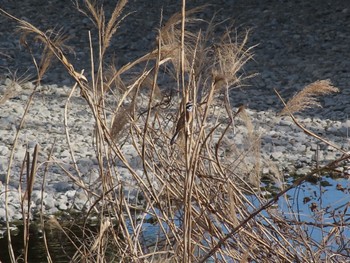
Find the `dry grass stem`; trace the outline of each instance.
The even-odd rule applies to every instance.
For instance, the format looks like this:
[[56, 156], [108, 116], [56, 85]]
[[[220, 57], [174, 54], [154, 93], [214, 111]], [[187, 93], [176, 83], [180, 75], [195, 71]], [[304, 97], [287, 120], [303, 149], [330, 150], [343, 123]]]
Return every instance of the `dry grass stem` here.
[[320, 105], [313, 96], [318, 95], [324, 94], [328, 94], [334, 92], [338, 92], [339, 90], [331, 85], [327, 79], [323, 81], [317, 81], [309, 85], [303, 90], [296, 95], [287, 103], [286, 103], [275, 88], [275, 92], [283, 104], [284, 108], [280, 114], [281, 115], [288, 114], [292, 119], [295, 124], [308, 135], [313, 137], [336, 149], [342, 153], [347, 155], [347, 151], [343, 149], [335, 144], [325, 139], [306, 128], [299, 122], [293, 114], [293, 111], [299, 111], [306, 108], [310, 108], [311, 105], [316, 106], [320, 106]]
[[317, 96], [327, 95], [332, 93], [339, 92], [339, 89], [335, 87], [331, 84], [330, 80], [319, 80], [308, 85], [303, 89], [299, 92], [291, 99], [288, 102], [280, 113], [281, 116], [286, 115], [293, 114], [301, 111], [308, 108], [317, 107], [321, 107], [321, 104], [317, 100]]
[[[318, 169], [298, 179], [288, 186], [284, 186], [272, 197], [262, 196], [261, 184], [262, 164], [269, 165], [261, 156], [260, 138], [246, 109], [242, 106], [233, 111], [230, 102], [230, 97], [235, 88], [245, 86], [244, 80], [253, 75], [246, 74], [242, 68], [253, 58], [252, 47], [248, 47], [248, 30], [241, 35], [230, 28], [220, 37], [216, 28], [220, 23], [206, 22], [194, 16], [204, 9], [185, 10], [185, 0], [181, 12], [174, 14], [159, 30], [156, 47], [142, 56], [119, 67], [107, 62], [106, 55], [112, 39], [124, 18], [123, 11], [127, 1], [119, 1], [107, 19], [102, 5], [90, 0], [84, 0], [84, 7], [79, 10], [88, 15], [98, 31], [97, 43], [93, 42], [93, 36], [89, 35], [91, 79], [86, 78], [83, 71], [77, 72], [64, 53], [64, 37], [51, 31], [43, 32], [29, 23], [13, 16], [0, 9], [1, 13], [17, 22], [24, 35], [22, 39], [30, 52], [30, 40], [40, 40], [44, 45], [41, 61], [37, 66], [38, 83], [54, 58], [59, 60], [76, 83], [67, 97], [63, 120], [70, 160], [65, 163], [57, 158], [53, 149], [46, 161], [56, 165], [67, 178], [88, 197], [86, 207], [82, 208], [84, 216], [79, 235], [52, 216], [48, 221], [42, 214], [41, 221], [50, 229], [59, 231], [68, 238], [76, 252], [71, 260], [77, 262], [223, 262], [303, 262], [323, 260], [331, 262], [330, 256], [342, 247], [334, 241], [337, 225], [319, 242], [307, 234], [305, 222], [299, 220], [292, 208], [281, 211], [279, 201], [286, 197], [287, 192], [324, 170]], [[94, 131], [88, 149], [94, 153], [93, 160], [97, 174], [93, 182], [87, 182], [78, 165], [80, 156], [75, 148], [69, 118], [71, 109], [78, 106], [71, 99], [77, 87], [94, 121]], [[328, 80], [313, 83], [300, 92], [286, 105], [282, 113], [290, 115], [296, 123], [307, 132], [292, 115], [297, 111], [320, 105], [314, 97], [339, 91]], [[195, 107], [193, 120], [189, 123], [182, 140], [172, 146], [169, 143], [173, 129], [188, 101], [192, 101]], [[6, 179], [6, 187], [9, 185], [12, 167], [15, 163], [14, 153], [28, 109], [34, 96], [34, 91], [29, 100], [15, 136]], [[43, 179], [42, 192], [49, 169], [43, 176], [35, 169], [36, 160], [33, 164], [27, 191], [29, 201], [34, 180]], [[11, 246], [10, 223], [7, 221], [9, 250], [12, 262], [17, 260]], [[240, 121], [244, 127], [240, 138], [236, 135], [234, 121]], [[279, 170], [274, 166], [277, 182], [285, 183]], [[329, 169], [345, 159], [339, 159], [323, 168]], [[97, 227], [91, 228], [89, 221], [96, 217]], [[321, 223], [314, 227], [321, 231], [325, 225]], [[6, 206], [9, 202], [8, 193], [6, 188]]]

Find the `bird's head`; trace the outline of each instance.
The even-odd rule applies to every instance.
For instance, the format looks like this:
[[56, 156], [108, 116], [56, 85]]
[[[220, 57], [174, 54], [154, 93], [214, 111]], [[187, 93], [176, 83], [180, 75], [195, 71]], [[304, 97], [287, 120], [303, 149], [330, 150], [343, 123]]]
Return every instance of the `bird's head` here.
[[187, 102], [186, 107], [186, 111], [188, 112], [192, 112], [193, 108], [193, 104], [190, 100], [190, 102]]

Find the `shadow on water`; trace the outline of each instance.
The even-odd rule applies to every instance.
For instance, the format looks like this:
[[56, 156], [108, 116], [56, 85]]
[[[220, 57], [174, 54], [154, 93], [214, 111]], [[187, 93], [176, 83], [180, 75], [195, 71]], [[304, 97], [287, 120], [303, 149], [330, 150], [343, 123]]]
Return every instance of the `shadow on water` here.
[[[45, 232], [49, 251], [52, 262], [58, 263], [75, 262], [78, 258], [74, 257], [79, 245], [82, 244], [94, 234], [98, 232], [100, 225], [94, 220], [93, 220], [84, 226], [84, 220], [78, 216], [68, 219], [64, 216], [63, 218], [59, 218], [58, 222], [64, 230], [69, 235], [69, 239], [61, 229], [54, 226], [51, 228], [50, 220], [45, 223]], [[38, 223], [32, 223], [30, 229], [30, 234], [28, 263], [41, 263], [48, 262], [46, 249], [44, 240], [44, 236]], [[24, 242], [23, 240], [24, 228], [22, 224], [18, 224], [11, 232], [11, 240], [12, 246], [17, 262], [24, 262]], [[152, 246], [154, 242], [156, 234], [160, 227], [153, 223], [145, 223], [143, 225], [143, 239], [145, 246]], [[8, 249], [8, 240], [6, 234], [0, 237], [0, 263], [4, 263], [11, 262]], [[119, 256], [113, 253], [113, 246], [111, 250], [105, 251], [107, 256], [114, 259]], [[0, 225], [0, 232], [6, 233], [6, 225]], [[116, 228], [118, 228], [118, 224], [116, 223]]]
[[[47, 228], [45, 231], [49, 250], [52, 261], [56, 263], [64, 263], [69, 262], [72, 257], [76, 251], [76, 249], [63, 233], [57, 229], [51, 229]], [[39, 263], [44, 262], [48, 262], [46, 249], [45, 247], [43, 235], [40, 230], [33, 224], [30, 228], [30, 237], [28, 262]], [[16, 258], [18, 262], [24, 262], [23, 257], [24, 252], [23, 249], [23, 234], [24, 232], [23, 225], [19, 225], [17, 230], [13, 233], [11, 237], [11, 241], [14, 253]], [[11, 262], [8, 251], [8, 243], [7, 236], [0, 239], [0, 262], [4, 263], [7, 262]], [[81, 231], [78, 226], [74, 226], [70, 229], [78, 235]]]

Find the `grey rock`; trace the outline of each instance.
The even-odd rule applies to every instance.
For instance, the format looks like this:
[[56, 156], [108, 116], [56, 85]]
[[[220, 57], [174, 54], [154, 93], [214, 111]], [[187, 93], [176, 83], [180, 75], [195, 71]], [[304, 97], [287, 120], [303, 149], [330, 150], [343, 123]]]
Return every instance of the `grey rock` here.
[[306, 145], [299, 143], [297, 143], [294, 147], [295, 151], [298, 153], [302, 153], [306, 151]]
[[65, 195], [66, 195], [68, 199], [73, 199], [74, 198], [76, 194], [76, 190], [70, 190], [66, 192]]
[[276, 161], [278, 161], [281, 157], [282, 159], [283, 153], [280, 151], [275, 152], [271, 153], [271, 158]]
[[0, 156], [4, 156], [8, 155], [9, 151], [8, 147], [3, 145], [0, 145]]
[[47, 196], [47, 193], [44, 192], [43, 195], [42, 192], [39, 190], [35, 190], [32, 192], [31, 199], [34, 203], [38, 205], [40, 204], [42, 200], [42, 195], [43, 197], [44, 200]]
[[57, 207], [53, 207], [47, 210], [47, 212], [48, 215], [53, 215], [57, 213], [58, 211], [59, 213], [59, 209]]
[[68, 209], [68, 199], [66, 195], [62, 194], [57, 198], [55, 205], [58, 209], [64, 211]]
[[303, 168], [298, 169], [295, 171], [296, 175], [301, 176], [303, 176], [309, 173], [310, 171], [310, 169], [305, 167]]
[[58, 182], [54, 184], [53, 183], [53, 188], [58, 192], [65, 192], [72, 189], [72, 184], [67, 182]]
[[5, 222], [6, 220], [6, 212], [5, 208], [0, 207], [0, 222]]
[[56, 206], [59, 210], [64, 211], [68, 209], [67, 203], [59, 202], [57, 206]]
[[262, 171], [263, 176], [264, 175], [268, 175], [270, 173], [270, 169], [268, 167], [264, 167]]
[[44, 202], [45, 208], [45, 209], [49, 210], [55, 207], [55, 202], [57, 201], [51, 196], [49, 196], [45, 198], [43, 202]]

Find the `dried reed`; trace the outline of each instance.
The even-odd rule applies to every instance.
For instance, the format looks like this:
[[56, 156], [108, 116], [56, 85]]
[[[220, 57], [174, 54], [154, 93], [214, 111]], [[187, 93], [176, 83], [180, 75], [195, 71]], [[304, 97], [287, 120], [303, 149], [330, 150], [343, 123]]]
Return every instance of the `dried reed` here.
[[[271, 209], [289, 190], [301, 184], [321, 169], [312, 172], [284, 188], [271, 199], [264, 198], [245, 178], [254, 175], [257, 187], [260, 183], [261, 158], [258, 137], [247, 112], [242, 106], [234, 113], [229, 102], [230, 90], [242, 86], [244, 79], [251, 76], [243, 75], [241, 69], [252, 57], [252, 48], [246, 48], [248, 31], [241, 38], [229, 30], [221, 37], [213, 39], [216, 24], [211, 23], [197, 31], [190, 31], [192, 24], [204, 22], [190, 17], [203, 9], [185, 10], [185, 0], [181, 12], [174, 15], [159, 29], [158, 44], [156, 48], [143, 56], [117, 69], [104, 63], [106, 51], [123, 18], [123, 9], [128, 1], [119, 1], [108, 22], [102, 7], [89, 0], [85, 0], [85, 10], [79, 9], [91, 17], [99, 32], [97, 56], [95, 56], [90, 35], [91, 59], [91, 80], [87, 80], [83, 73], [76, 72], [72, 63], [65, 56], [61, 45], [62, 41], [41, 31], [30, 24], [11, 15], [0, 9], [2, 13], [18, 22], [25, 35], [32, 34], [46, 45], [42, 65], [38, 70], [38, 82], [54, 55], [65, 67], [68, 73], [76, 82], [72, 89], [79, 88], [95, 120], [94, 147], [98, 164], [101, 185], [98, 189], [85, 185], [81, 179], [73, 149], [71, 145], [67, 118], [69, 96], [67, 100], [65, 115], [66, 136], [75, 174], [61, 166], [62, 170], [78, 186], [84, 189], [90, 198], [90, 208], [87, 213], [85, 223], [91, 215], [97, 215], [100, 223], [96, 232], [89, 230], [86, 224], [82, 227], [83, 238], [70, 238], [77, 251], [72, 261], [95, 262], [205, 262], [209, 259], [216, 262], [307, 262], [310, 258], [317, 260], [317, 255], [330, 251], [329, 243], [333, 236], [329, 234], [321, 245], [305, 234], [304, 230], [293, 221], [293, 225], [288, 224], [288, 218], [279, 211]], [[184, 135], [183, 143], [170, 147], [169, 134], [175, 121], [174, 110], [168, 107], [174, 104], [179, 108], [178, 99], [164, 97], [158, 86], [158, 72], [166, 68], [172, 68], [176, 74], [169, 74], [169, 83], [177, 83], [177, 87], [169, 88], [179, 91], [183, 107], [188, 100], [194, 101], [196, 110], [194, 120], [189, 126], [189, 134]], [[338, 91], [327, 81], [320, 81], [309, 86], [288, 103], [284, 112], [292, 116], [294, 112], [317, 104], [313, 96]], [[244, 143], [247, 147], [241, 151], [230, 137], [236, 118], [242, 119], [248, 128]], [[141, 65], [145, 68], [131, 82], [123, 76]], [[152, 241], [145, 241], [145, 232], [151, 224], [157, 225]], [[252, 160], [252, 168], [244, 170], [238, 165], [246, 159]], [[69, 237], [75, 235], [52, 219], [54, 225]], [[121, 174], [121, 166], [128, 171], [131, 181], [127, 183]], [[131, 184], [138, 193], [132, 199], [126, 189]], [[129, 158], [130, 148], [136, 155], [137, 165]], [[148, 93], [140, 94], [142, 84], [149, 86]], [[12, 251], [12, 262], [16, 260]], [[116, 166], [116, 161], [123, 165]]]

